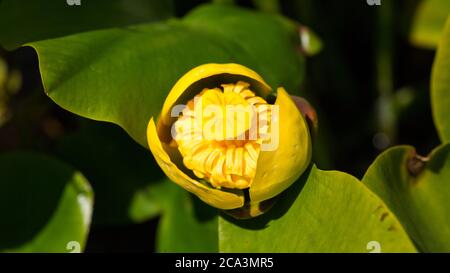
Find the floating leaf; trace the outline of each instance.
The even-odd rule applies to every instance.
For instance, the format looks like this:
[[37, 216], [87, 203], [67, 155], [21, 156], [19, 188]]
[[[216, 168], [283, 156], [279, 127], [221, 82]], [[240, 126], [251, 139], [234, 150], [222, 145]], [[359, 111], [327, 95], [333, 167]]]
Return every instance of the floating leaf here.
[[410, 39], [412, 43], [418, 46], [426, 48], [434, 49], [438, 44], [444, 28], [446, 20], [450, 12], [450, 2], [447, 0], [423, 0], [419, 5], [413, 21], [412, 29], [410, 33]]
[[[171, 0], [160, 1], [156, 0], [79, 0], [80, 5], [75, 5], [76, 0], [5, 0], [0, 3], [0, 44], [9, 49], [13, 49], [23, 44], [35, 41], [64, 36], [70, 34], [113, 27], [120, 27], [132, 24], [154, 21], [168, 18], [172, 15], [173, 5]], [[69, 1], [75, 4], [69, 6]]]
[[219, 249], [223, 252], [372, 252], [374, 246], [379, 246], [381, 252], [414, 252], [415, 248], [395, 216], [376, 195], [371, 192], [355, 178], [347, 174], [335, 171], [323, 171], [313, 167], [307, 172], [297, 182], [282, 194], [274, 207], [267, 213], [255, 219], [239, 221], [226, 217], [219, 220]]
[[0, 225], [0, 251], [9, 252], [68, 252], [72, 250], [82, 250], [86, 240], [91, 220], [93, 197], [91, 189], [86, 179], [78, 172], [60, 162], [42, 155], [38, 155], [17, 153], [0, 155], [0, 213], [4, 219]]
[[450, 252], [450, 205], [449, 201], [450, 195], [450, 145], [446, 144], [434, 150], [428, 158], [417, 157], [414, 147], [402, 146], [392, 148], [386, 151], [378, 157], [368, 170], [362, 181], [374, 192], [383, 199], [388, 206], [398, 217], [405, 229], [422, 252]]
[[440, 137], [443, 142], [446, 142], [450, 140], [450, 66], [450, 17], [449, 15], [443, 36], [438, 48], [434, 62], [433, 67], [431, 83], [431, 99], [434, 121]]
[[290, 93], [297, 93], [303, 72], [304, 59], [297, 50], [298, 35], [296, 26], [281, 17], [259, 13], [231, 6], [207, 5], [198, 8], [182, 20], [172, 20], [165, 23], [146, 24], [127, 28], [103, 30], [32, 43], [38, 54], [41, 74], [46, 92], [58, 105], [72, 112], [92, 119], [112, 122], [121, 126], [141, 145], [146, 146], [146, 127], [151, 116], [157, 116], [169, 90], [180, 77], [195, 66], [206, 63], [222, 63], [235, 62], [249, 67], [260, 73], [272, 87], [285, 86]]

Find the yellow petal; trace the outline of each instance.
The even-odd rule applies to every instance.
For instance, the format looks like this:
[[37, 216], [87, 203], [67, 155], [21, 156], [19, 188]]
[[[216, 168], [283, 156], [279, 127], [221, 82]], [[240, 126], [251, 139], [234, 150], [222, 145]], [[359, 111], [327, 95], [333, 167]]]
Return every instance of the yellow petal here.
[[265, 151], [261, 150], [257, 163], [256, 173], [252, 185], [249, 191], [251, 203], [262, 202], [278, 195], [296, 181], [309, 165], [311, 158], [312, 151], [311, 146], [311, 140], [308, 127], [302, 115], [289, 95], [283, 88], [278, 88], [277, 93], [277, 98], [275, 104], [279, 106], [279, 115], [278, 124], [279, 130], [278, 147], [272, 151]]
[[173, 162], [164, 148], [159, 138], [154, 120], [151, 118], [147, 128], [147, 135], [149, 147], [157, 162], [168, 178], [190, 192], [197, 196], [206, 203], [220, 209], [233, 209], [241, 207], [244, 205], [244, 198], [243, 194], [239, 195], [235, 193], [223, 191], [211, 188], [193, 179], [179, 169]]
[[[225, 84], [228, 82], [236, 82], [240, 80], [250, 83], [255, 91], [259, 92], [261, 96], [265, 97], [271, 92], [271, 88], [265, 82], [256, 72], [242, 65], [230, 63], [231, 64], [216, 64], [212, 63], [198, 66], [187, 72], [184, 76], [180, 78], [171, 90], [163, 106], [160, 119], [165, 126], [170, 126], [175, 119], [171, 116], [172, 106], [185, 103], [199, 93], [205, 86], [217, 84], [218, 81], [221, 84]], [[210, 88], [219, 86], [209, 86]], [[202, 80], [201, 84], [197, 83]]]

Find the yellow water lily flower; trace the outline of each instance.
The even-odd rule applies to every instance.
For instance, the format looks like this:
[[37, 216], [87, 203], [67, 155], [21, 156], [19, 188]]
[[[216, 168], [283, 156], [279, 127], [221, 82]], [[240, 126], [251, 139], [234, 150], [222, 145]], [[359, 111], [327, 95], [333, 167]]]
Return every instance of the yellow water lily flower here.
[[271, 88], [257, 73], [248, 68], [238, 64], [206, 64], [194, 68], [179, 79], [167, 97], [156, 124], [153, 116], [148, 124], [147, 135], [149, 147], [160, 167], [171, 180], [195, 195], [208, 204], [241, 218], [253, 217], [263, 213], [274, 198], [296, 181], [309, 165], [311, 157], [311, 139], [307, 123], [295, 102], [282, 87], [277, 88], [275, 102], [270, 102], [268, 98], [274, 94]]

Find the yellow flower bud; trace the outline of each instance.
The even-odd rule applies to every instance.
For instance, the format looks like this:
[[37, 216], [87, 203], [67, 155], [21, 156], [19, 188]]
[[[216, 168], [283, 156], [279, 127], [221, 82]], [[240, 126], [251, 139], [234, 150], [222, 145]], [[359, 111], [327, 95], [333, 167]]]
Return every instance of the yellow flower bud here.
[[236, 217], [244, 218], [257, 216], [270, 207], [271, 200], [295, 182], [308, 166], [311, 158], [311, 140], [307, 123], [295, 103], [283, 88], [278, 88], [275, 103], [270, 105], [265, 98], [273, 91], [256, 72], [237, 64], [205, 64], [193, 69], [180, 78], [170, 92], [164, 104], [157, 125], [152, 117], [149, 123], [147, 134], [149, 146], [159, 165], [169, 178], [210, 205], [228, 212]]

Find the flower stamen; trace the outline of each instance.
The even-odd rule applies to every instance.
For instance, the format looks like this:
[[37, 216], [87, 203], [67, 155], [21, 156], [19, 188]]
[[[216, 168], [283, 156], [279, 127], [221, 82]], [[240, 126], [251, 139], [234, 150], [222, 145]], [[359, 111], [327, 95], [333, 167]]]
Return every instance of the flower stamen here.
[[183, 158], [184, 165], [194, 173], [198, 178], [207, 180], [213, 187], [219, 188], [224, 187], [234, 189], [244, 189], [249, 188], [256, 173], [256, 166], [262, 143], [270, 125], [270, 108], [268, 103], [249, 89], [250, 84], [239, 80], [236, 84], [223, 84], [221, 88], [205, 89], [193, 99], [188, 102], [181, 115], [174, 124], [176, 134], [174, 139]]

